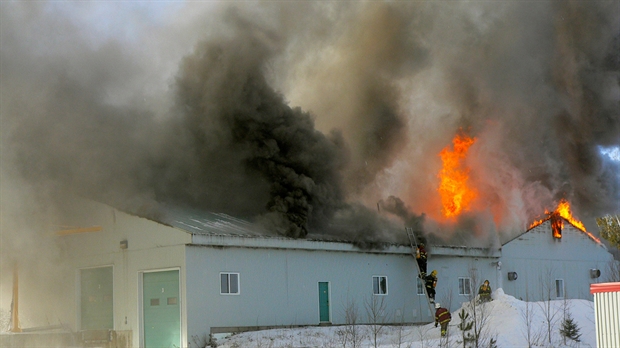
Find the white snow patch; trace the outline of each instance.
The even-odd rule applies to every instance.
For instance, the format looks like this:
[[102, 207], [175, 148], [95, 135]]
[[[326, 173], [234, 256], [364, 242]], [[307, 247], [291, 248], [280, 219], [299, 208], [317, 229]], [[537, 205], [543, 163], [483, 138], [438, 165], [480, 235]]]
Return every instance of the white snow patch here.
[[[596, 347], [594, 312], [593, 301], [584, 300], [557, 300], [537, 302], [526, 302], [505, 294], [502, 289], [497, 289], [492, 296], [494, 301], [478, 306], [477, 310], [486, 313], [485, 338], [497, 338], [497, 347], [503, 348], [518, 347], [529, 347], [526, 337], [527, 327], [525, 314], [529, 303], [530, 318], [530, 333], [538, 339], [531, 342], [531, 347]], [[223, 348], [258, 347], [284, 348], [345, 347], [342, 337], [347, 325], [326, 327], [309, 327], [290, 329], [278, 329], [241, 333], [217, 339], [217, 346]], [[440, 328], [434, 328], [434, 324], [420, 325], [392, 326], [384, 327], [379, 336], [377, 347], [386, 348], [412, 348], [443, 347], [462, 347], [462, 336], [458, 326], [460, 322], [459, 313], [463, 308], [470, 309], [470, 304], [466, 302], [462, 308], [452, 313], [452, 320], [448, 329], [448, 345], [440, 343]], [[565, 344], [559, 332], [563, 319], [565, 306], [569, 310], [580, 331], [580, 343], [569, 340]], [[356, 328], [365, 336], [359, 348], [374, 347], [371, 325], [360, 325]], [[551, 333], [551, 344], [548, 340], [547, 312], [554, 315]]]

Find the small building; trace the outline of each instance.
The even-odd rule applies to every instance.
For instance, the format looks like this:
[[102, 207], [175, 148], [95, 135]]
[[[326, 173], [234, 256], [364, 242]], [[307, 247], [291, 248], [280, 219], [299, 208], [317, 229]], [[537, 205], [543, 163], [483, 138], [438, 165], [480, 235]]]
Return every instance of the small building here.
[[505, 293], [520, 299], [530, 301], [538, 301], [568, 298], [592, 300], [589, 288], [591, 284], [600, 282], [602, 273], [613, 260], [612, 256], [598, 239], [588, 232], [580, 229], [567, 220], [557, 217], [548, 219], [503, 244], [501, 254], [502, 282], [497, 285], [502, 287]]
[[596, 339], [597, 347], [604, 348], [611, 348], [620, 347], [620, 282], [608, 283], [591, 284], [590, 291], [594, 296], [595, 323], [596, 331]]

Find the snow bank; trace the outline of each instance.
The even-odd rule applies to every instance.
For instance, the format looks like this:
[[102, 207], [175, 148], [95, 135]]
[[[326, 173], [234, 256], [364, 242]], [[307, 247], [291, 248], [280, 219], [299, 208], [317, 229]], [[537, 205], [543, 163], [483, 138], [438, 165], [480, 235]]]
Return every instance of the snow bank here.
[[[593, 301], [583, 300], [558, 300], [538, 302], [525, 302], [504, 293], [502, 289], [496, 289], [492, 295], [493, 301], [476, 306], [478, 318], [484, 317], [482, 335], [486, 339], [493, 338], [497, 339], [497, 347], [528, 347], [528, 329], [532, 347], [576, 347], [576, 342], [568, 341], [565, 345], [559, 332], [565, 311], [569, 311], [580, 329], [581, 337], [580, 347], [596, 347]], [[218, 340], [218, 346], [223, 348], [244, 347], [344, 347], [343, 339], [347, 329], [352, 327], [346, 326], [310, 327], [291, 329], [278, 329], [244, 333]], [[379, 335], [378, 346], [384, 348], [409, 347], [413, 348], [436, 347], [440, 346], [440, 330], [432, 324], [427, 325], [383, 327]], [[449, 346], [459, 346], [458, 341], [462, 340], [461, 332], [458, 328], [460, 309], [471, 310], [471, 305], [468, 301], [459, 309], [453, 312], [448, 331]], [[360, 325], [356, 328], [364, 337], [361, 347], [374, 347], [372, 340], [372, 327], [368, 325]], [[551, 329], [551, 343], [549, 343], [549, 321]]]

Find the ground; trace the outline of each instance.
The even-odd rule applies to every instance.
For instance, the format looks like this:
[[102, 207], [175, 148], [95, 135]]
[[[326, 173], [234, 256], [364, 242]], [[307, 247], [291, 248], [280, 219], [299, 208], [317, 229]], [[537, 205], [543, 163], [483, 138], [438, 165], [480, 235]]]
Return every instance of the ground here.
[[[477, 307], [478, 318], [482, 315], [485, 319], [481, 337], [487, 341], [484, 347], [488, 347], [490, 338], [496, 339], [498, 348], [523, 347], [596, 347], [594, 305], [592, 301], [582, 300], [557, 300], [545, 302], [524, 302], [503, 293], [501, 288], [493, 293], [493, 301]], [[373, 331], [373, 326], [369, 325], [346, 326], [310, 327], [291, 329], [278, 329], [238, 334], [227, 337], [221, 337], [216, 340], [217, 346], [223, 348], [284, 348], [319, 347], [324, 348], [335, 347], [355, 347], [350, 339], [352, 333], [356, 333], [360, 338], [355, 346], [360, 348], [375, 347]], [[432, 324], [413, 326], [384, 326], [379, 331], [376, 347], [387, 348], [463, 347], [462, 332], [458, 329], [460, 309], [452, 313], [452, 320], [449, 327], [447, 339], [440, 341], [440, 330]], [[569, 310], [581, 333], [580, 342], [568, 341], [564, 342], [559, 332], [565, 310]], [[527, 337], [528, 327], [530, 335], [529, 346]], [[551, 331], [551, 342], [549, 342], [549, 331]], [[468, 304], [463, 308], [470, 309]]]

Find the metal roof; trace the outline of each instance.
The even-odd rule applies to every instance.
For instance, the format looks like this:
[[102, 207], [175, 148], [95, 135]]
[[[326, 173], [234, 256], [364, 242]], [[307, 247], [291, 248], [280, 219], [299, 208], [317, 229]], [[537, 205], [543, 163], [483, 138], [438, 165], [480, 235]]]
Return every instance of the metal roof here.
[[223, 213], [205, 211], [201, 211], [193, 209], [166, 206], [163, 210], [163, 217], [161, 222], [165, 223], [177, 228], [193, 234], [206, 235], [236, 236], [257, 237], [267, 236], [269, 232], [264, 230], [261, 226], [248, 220], [236, 217]]

